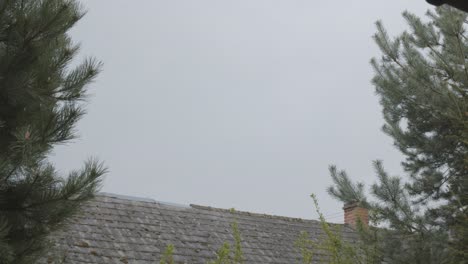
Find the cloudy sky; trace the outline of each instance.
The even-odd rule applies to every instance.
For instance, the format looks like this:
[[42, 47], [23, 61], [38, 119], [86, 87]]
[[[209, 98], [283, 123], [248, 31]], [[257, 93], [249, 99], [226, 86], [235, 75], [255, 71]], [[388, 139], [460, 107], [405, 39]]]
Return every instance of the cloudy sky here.
[[75, 41], [82, 43], [82, 54], [94, 56], [104, 63], [103, 72], [90, 87], [91, 95], [87, 115], [77, 126], [81, 138], [73, 143], [56, 149], [53, 160], [62, 173], [82, 166], [84, 160], [91, 156], [99, 157], [110, 168], [102, 191], [183, 204], [191, 203], [295, 217], [316, 218], [309, 194], [315, 193], [328, 220], [342, 222], [341, 204], [329, 197], [324, 189], [332, 183], [328, 174], [328, 164], [335, 164], [344, 169], [355, 179], [369, 183], [375, 180], [371, 160], [381, 159], [392, 174], [402, 173], [399, 164], [403, 158], [392, 145], [392, 141], [381, 132], [382, 118], [378, 100], [370, 83], [373, 73], [369, 63], [370, 58], [380, 55], [371, 37], [375, 30], [374, 21], [381, 19], [393, 35], [406, 29], [401, 14], [405, 9], [422, 16], [429, 7], [423, 0], [351, 0], [328, 1], [306, 0], [239, 0], [233, 1], [211, 0], [82, 0], [88, 13], [71, 33]]

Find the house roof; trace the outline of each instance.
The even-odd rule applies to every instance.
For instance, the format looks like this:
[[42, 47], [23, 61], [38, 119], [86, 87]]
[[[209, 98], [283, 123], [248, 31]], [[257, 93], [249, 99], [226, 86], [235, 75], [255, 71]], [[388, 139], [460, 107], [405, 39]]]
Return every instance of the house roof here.
[[[204, 263], [216, 257], [216, 252], [225, 241], [233, 243], [231, 224], [237, 221], [242, 239], [242, 249], [246, 263], [295, 263], [301, 257], [294, 244], [302, 231], [308, 232], [312, 240], [319, 240], [323, 234], [319, 221], [228, 210], [196, 205], [184, 206], [150, 200], [110, 194], [100, 194], [90, 201], [86, 203], [81, 212], [72, 219], [66, 229], [55, 234], [54, 239], [59, 250], [65, 254], [67, 263], [99, 263], [150, 264], [158, 263], [168, 243], [175, 246], [174, 259], [176, 263]], [[351, 228], [345, 226], [340, 230], [345, 240], [352, 240], [356, 238]], [[322, 259], [327, 257], [319, 252], [317, 256]]]

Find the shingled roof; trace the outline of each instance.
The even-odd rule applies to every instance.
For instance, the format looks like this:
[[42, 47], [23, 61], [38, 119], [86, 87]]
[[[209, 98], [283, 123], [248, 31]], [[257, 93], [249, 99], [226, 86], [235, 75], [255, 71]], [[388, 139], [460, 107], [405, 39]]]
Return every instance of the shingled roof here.
[[[146, 199], [137, 199], [109, 194], [100, 194], [85, 205], [81, 213], [72, 219], [66, 229], [54, 235], [57, 246], [66, 256], [66, 263], [84, 263], [153, 264], [158, 262], [167, 245], [172, 243], [175, 247], [174, 258], [176, 263], [204, 263], [215, 258], [217, 249], [225, 242], [233, 242], [231, 224], [237, 221], [242, 238], [242, 248], [246, 263], [295, 263], [301, 257], [294, 243], [302, 231], [308, 232], [313, 240], [321, 239], [323, 234], [318, 221], [236, 211], [196, 205], [184, 206], [158, 202]], [[344, 226], [341, 232], [346, 240], [355, 240], [355, 235], [351, 228]], [[327, 256], [318, 254], [322, 261]]]

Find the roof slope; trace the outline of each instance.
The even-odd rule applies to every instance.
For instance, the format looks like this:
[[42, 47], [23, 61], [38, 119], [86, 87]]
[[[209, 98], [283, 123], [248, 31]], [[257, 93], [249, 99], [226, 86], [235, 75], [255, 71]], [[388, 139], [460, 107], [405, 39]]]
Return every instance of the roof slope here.
[[[322, 232], [318, 221], [250, 213], [193, 205], [187, 207], [161, 203], [149, 200], [139, 200], [113, 195], [106, 194], [97, 196], [84, 207], [82, 213], [73, 218], [66, 230], [54, 235], [60, 249], [65, 251], [67, 263], [104, 263], [151, 264], [158, 263], [162, 253], [168, 244], [173, 244], [175, 248], [174, 259], [176, 263], [204, 263], [215, 258], [216, 250], [226, 241], [233, 243], [231, 225], [235, 220], [238, 224], [242, 239], [242, 248], [246, 263], [296, 263], [300, 256], [294, 245], [301, 231], [307, 231], [313, 239], [321, 238]], [[351, 239], [355, 236], [350, 228], [342, 228], [342, 234], [347, 239]]]

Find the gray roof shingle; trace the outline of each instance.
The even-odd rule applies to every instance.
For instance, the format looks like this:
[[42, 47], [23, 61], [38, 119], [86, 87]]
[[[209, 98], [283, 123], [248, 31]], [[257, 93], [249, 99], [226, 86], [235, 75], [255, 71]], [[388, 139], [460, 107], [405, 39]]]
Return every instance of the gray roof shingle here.
[[[234, 243], [231, 225], [235, 220], [238, 224], [242, 239], [242, 249], [246, 263], [297, 263], [300, 255], [294, 244], [302, 231], [307, 231], [313, 240], [320, 239], [323, 235], [319, 222], [314, 220], [308, 220], [228, 210], [196, 205], [182, 206], [109, 194], [100, 194], [84, 206], [81, 213], [75, 216], [65, 230], [55, 234], [54, 239], [57, 243], [57, 247], [66, 254], [67, 263], [82, 263], [151, 264], [158, 263], [167, 245], [172, 243], [175, 247], [174, 258], [176, 263], [204, 263], [216, 257], [216, 252], [224, 242]], [[345, 226], [340, 230], [346, 240], [355, 240], [356, 236], [352, 229]], [[322, 255], [322, 259], [327, 257]]]

